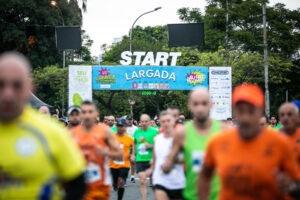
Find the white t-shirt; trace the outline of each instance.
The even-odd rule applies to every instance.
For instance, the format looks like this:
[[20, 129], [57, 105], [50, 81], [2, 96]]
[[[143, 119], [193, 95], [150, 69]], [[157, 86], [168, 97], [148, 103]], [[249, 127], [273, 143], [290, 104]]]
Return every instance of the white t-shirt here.
[[161, 170], [162, 165], [165, 161], [171, 150], [172, 145], [173, 141], [173, 138], [171, 137], [166, 138], [164, 134], [160, 134], [155, 137], [154, 141], [154, 145], [155, 163], [153, 174], [153, 184], [156, 185], [160, 185], [170, 190], [174, 190], [183, 189], [185, 186], [185, 181], [184, 168], [183, 164], [175, 164], [171, 170], [168, 174], [163, 173], [162, 168]]
[[127, 130], [127, 134], [134, 138], [134, 133], [138, 128], [134, 125], [133, 124], [130, 128], [128, 125]]

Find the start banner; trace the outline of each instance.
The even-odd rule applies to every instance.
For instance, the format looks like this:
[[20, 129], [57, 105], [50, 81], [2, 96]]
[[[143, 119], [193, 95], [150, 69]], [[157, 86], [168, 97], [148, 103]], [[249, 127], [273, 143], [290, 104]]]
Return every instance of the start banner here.
[[208, 88], [208, 67], [198, 67], [194, 66], [184, 67], [177, 66], [175, 67], [153, 66], [92, 66], [92, 85], [93, 89], [100, 90], [190, 90], [196, 87], [202, 86]]

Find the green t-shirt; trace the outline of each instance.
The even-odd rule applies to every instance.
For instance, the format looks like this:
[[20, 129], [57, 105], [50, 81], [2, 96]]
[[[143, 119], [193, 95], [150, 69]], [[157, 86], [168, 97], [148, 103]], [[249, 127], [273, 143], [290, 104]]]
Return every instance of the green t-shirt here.
[[158, 133], [159, 132], [155, 129], [151, 127], [149, 127], [147, 131], [142, 131], [142, 129], [140, 128], [135, 131], [134, 136], [134, 140], [136, 144], [136, 162], [144, 162], [151, 161], [152, 157], [152, 149], [147, 149], [145, 146], [145, 142], [150, 143], [148, 144], [153, 145], [154, 143], [154, 138]]
[[[183, 192], [184, 198], [187, 200], [198, 200], [197, 193], [197, 183], [198, 175], [202, 167], [206, 146], [210, 138], [219, 131], [221, 130], [221, 124], [218, 120], [213, 120], [211, 130], [208, 135], [202, 136], [198, 134], [192, 122], [186, 122], [185, 127], [186, 136], [185, 134], [184, 155], [184, 159], [186, 167], [186, 186]], [[220, 182], [216, 175], [214, 176], [211, 185], [211, 189], [209, 199], [212, 200], [218, 199], [218, 195], [220, 184]]]
[[114, 125], [111, 129], [112, 132], [117, 133], [117, 127], [115, 126]]

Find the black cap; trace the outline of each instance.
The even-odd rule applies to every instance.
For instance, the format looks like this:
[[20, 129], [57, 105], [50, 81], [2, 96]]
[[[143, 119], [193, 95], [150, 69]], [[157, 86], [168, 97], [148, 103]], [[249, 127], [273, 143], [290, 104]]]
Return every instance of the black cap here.
[[130, 115], [128, 115], [126, 119], [128, 120], [132, 120], [134, 118]]
[[126, 122], [123, 118], [122, 120], [118, 120], [116, 126], [127, 126]]

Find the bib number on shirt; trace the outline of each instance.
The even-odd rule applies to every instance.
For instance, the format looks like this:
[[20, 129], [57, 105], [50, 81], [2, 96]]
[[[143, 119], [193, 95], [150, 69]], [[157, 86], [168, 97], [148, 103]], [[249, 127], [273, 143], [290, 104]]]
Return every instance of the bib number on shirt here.
[[[119, 161], [121, 160], [113, 160], [114, 164], [119, 165], [124, 165], [125, 164], [124, 157], [123, 160]], [[120, 150], [121, 148], [124, 152], [124, 144], [120, 144]]]
[[91, 183], [101, 180], [101, 171], [99, 166], [94, 163], [90, 162], [89, 162], [86, 169], [85, 175], [86, 181], [87, 183]]
[[149, 153], [145, 145], [145, 143], [143, 143], [139, 145], [138, 149], [138, 153], [141, 155], [148, 155]]
[[203, 165], [205, 152], [204, 151], [196, 150], [192, 152], [192, 171], [195, 173], [199, 173], [202, 168]]

